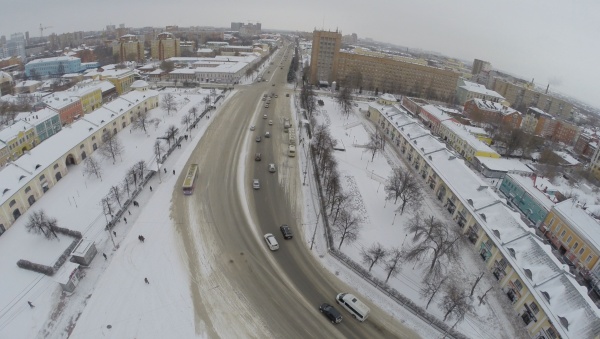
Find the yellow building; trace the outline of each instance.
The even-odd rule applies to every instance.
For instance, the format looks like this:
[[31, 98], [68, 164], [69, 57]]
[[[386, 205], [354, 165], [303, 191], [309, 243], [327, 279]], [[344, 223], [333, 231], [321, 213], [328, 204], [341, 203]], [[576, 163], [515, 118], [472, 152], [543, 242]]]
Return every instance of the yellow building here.
[[6, 162], [15, 160], [22, 156], [27, 151], [39, 144], [39, 139], [35, 133], [35, 126], [21, 120], [20, 120], [10, 126], [0, 130], [0, 141], [3, 146], [0, 150], [0, 165], [4, 165]]
[[130, 61], [140, 61], [144, 60], [144, 49], [143, 42], [138, 40], [137, 36], [129, 34], [127, 34], [120, 37], [118, 41], [114, 41], [112, 44], [113, 50], [113, 55], [117, 55], [119, 62]]
[[446, 120], [441, 122], [439, 130], [439, 133], [443, 140], [455, 150], [469, 162], [474, 162], [476, 157], [480, 156], [483, 157], [500, 158], [500, 155], [483, 142], [473, 135], [462, 125], [452, 120]]
[[181, 57], [180, 43], [180, 39], [176, 39], [172, 34], [167, 32], [159, 33], [155, 40], [151, 40], [151, 55], [152, 59], [157, 60], [163, 60], [168, 59], [172, 57]]
[[568, 199], [553, 206], [542, 224], [540, 229], [550, 241], [554, 247], [582, 271], [594, 274], [600, 279], [600, 268], [596, 268], [599, 262], [600, 252], [599, 243], [600, 245], [600, 224], [570, 199]]
[[100, 87], [86, 87], [82, 88], [75, 88], [71, 96], [77, 97], [81, 102], [84, 114], [87, 114], [101, 107], [102, 103], [102, 91]]
[[106, 70], [100, 73], [100, 79], [110, 81], [114, 85], [116, 90], [119, 95], [129, 92], [131, 84], [135, 81], [135, 74], [132, 70], [128, 69], [115, 69], [111, 70]]

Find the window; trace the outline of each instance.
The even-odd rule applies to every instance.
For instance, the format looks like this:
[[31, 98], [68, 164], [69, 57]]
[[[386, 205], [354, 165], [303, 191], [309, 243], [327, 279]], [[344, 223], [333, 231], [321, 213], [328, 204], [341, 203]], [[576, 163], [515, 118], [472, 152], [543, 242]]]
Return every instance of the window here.
[[578, 247], [579, 243], [578, 245], [578, 242], [575, 242], [574, 246], [573, 244], [573, 251], [575, 251]]
[[39, 178], [39, 181], [41, 181], [45, 180], [45, 175], [41, 175]]
[[84, 148], [84, 144], [81, 144], [80, 147], [80, 149]]
[[558, 338], [558, 337], [556, 333], [553, 328], [549, 328], [546, 330], [546, 334], [547, 333], [549, 338], [554, 339]]
[[563, 238], [566, 233], [566, 230], [563, 230], [561, 233], [560, 238]]
[[586, 258], [585, 262], [588, 263], [592, 260], [592, 256], [590, 255]]
[[569, 236], [566, 242], [567, 244], [567, 245], [571, 242], [572, 238], [572, 236]]
[[56, 164], [53, 166], [53, 169], [57, 169], [59, 166], [60, 165]]
[[579, 256], [580, 256], [584, 253], [585, 249], [585, 247], [582, 247], [579, 252]]
[[9, 207], [13, 207], [16, 203], [16, 200], [13, 199], [9, 204]]
[[519, 281], [518, 279], [514, 281], [514, 286], [519, 290], [517, 291], [521, 291], [523, 287], [521, 281], [520, 283], [520, 279]]
[[31, 187], [29, 186], [25, 189], [25, 193], [28, 193], [31, 189]]
[[539, 312], [539, 309], [536, 303], [534, 302], [533, 301], [530, 305], [530, 308], [533, 313], [536, 314]]

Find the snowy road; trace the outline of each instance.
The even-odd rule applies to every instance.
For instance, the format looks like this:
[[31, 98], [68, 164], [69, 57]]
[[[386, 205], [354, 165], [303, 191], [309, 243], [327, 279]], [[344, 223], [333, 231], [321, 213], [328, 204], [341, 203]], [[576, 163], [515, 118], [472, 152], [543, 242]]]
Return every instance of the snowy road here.
[[[185, 197], [177, 189], [173, 194], [172, 217], [180, 233], [181, 254], [188, 266], [195, 316], [195, 331], [198, 336], [219, 337], [282, 337], [409, 338], [417, 336], [372, 304], [372, 313], [367, 322], [359, 323], [343, 312], [345, 319], [340, 325], [333, 326], [318, 311], [318, 305], [324, 302], [334, 303], [334, 295], [340, 291], [353, 291], [320, 265], [309, 253], [301, 231], [301, 183], [295, 158], [287, 158], [287, 135], [283, 131], [281, 117], [292, 117], [283, 86], [274, 87], [269, 82], [236, 89], [237, 93], [226, 102], [187, 163], [198, 163], [202, 169], [194, 195]], [[276, 252], [269, 252], [261, 236], [268, 232], [275, 234], [282, 248]], [[277, 227], [286, 222], [296, 231], [294, 239], [284, 241]], [[263, 93], [279, 93], [268, 109], [263, 108], [261, 98]], [[255, 135], [263, 135], [270, 130], [273, 136], [258, 143], [254, 141]], [[261, 180], [261, 189], [254, 191], [250, 187], [253, 177]], [[283, 84], [286, 70], [277, 72], [273, 80]], [[277, 173], [268, 173], [267, 166], [271, 161], [277, 165]], [[254, 162], [254, 152], [262, 152], [262, 162]], [[256, 132], [249, 131], [249, 125], [256, 125]], [[270, 118], [275, 122], [272, 127], [266, 123]], [[276, 58], [272, 73], [279, 66]], [[269, 119], [261, 119], [264, 113], [269, 114]], [[180, 177], [176, 187], [179, 187], [184, 178]]]

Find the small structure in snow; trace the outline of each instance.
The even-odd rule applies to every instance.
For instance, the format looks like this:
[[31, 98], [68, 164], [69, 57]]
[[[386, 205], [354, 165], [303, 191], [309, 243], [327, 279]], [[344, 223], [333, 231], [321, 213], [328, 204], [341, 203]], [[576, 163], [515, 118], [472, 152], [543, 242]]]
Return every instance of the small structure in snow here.
[[93, 241], [85, 239], [81, 239], [80, 241], [74, 249], [71, 254], [75, 262], [85, 266], [89, 266], [89, 265], [97, 253], [97, 250]]
[[62, 268], [58, 271], [54, 278], [54, 280], [60, 284], [64, 292], [73, 292], [78, 284], [80, 279], [80, 275], [79, 264], [71, 262], [66, 262]]

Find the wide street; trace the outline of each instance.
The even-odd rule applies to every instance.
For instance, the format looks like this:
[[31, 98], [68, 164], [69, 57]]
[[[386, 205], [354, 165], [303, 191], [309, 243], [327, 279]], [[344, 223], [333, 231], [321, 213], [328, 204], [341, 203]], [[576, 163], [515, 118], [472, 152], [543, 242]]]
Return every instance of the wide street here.
[[[175, 221], [183, 244], [180, 255], [189, 268], [191, 293], [194, 301], [196, 333], [206, 333], [211, 337], [221, 337], [225, 332], [215, 324], [227, 320], [232, 327], [245, 326], [246, 337], [306, 338], [417, 338], [418, 336], [371, 303], [363, 296], [358, 296], [372, 309], [369, 317], [363, 324], [352, 318], [348, 312], [335, 303], [335, 295], [340, 292], [356, 293], [320, 265], [311, 254], [300, 228], [302, 223], [302, 182], [296, 158], [287, 157], [288, 135], [283, 128], [283, 118], [288, 117], [293, 121], [290, 108], [291, 92], [286, 86], [286, 75], [293, 53], [293, 47], [283, 47], [275, 56], [263, 75], [268, 81], [236, 87], [236, 92], [223, 105], [190, 158], [187, 164], [198, 163], [200, 170], [194, 194], [185, 197], [180, 189], [185, 173], [181, 174], [173, 194], [171, 216]], [[342, 323], [333, 326], [319, 311], [318, 306], [324, 302], [332, 303], [344, 316]], [[270, 252], [263, 238], [264, 233], [274, 233], [280, 245], [279, 251]], [[279, 229], [280, 224], [289, 224], [294, 232], [294, 239], [284, 240]], [[277, 94], [268, 108], [264, 108], [263, 94]], [[252, 190], [253, 178], [260, 179], [260, 190]], [[276, 163], [277, 171], [271, 174], [267, 169], [268, 163]], [[254, 161], [255, 152], [262, 152], [262, 161]], [[271, 138], [264, 138], [265, 131], [270, 131]], [[256, 142], [255, 137], [261, 135], [262, 141]], [[257, 126], [255, 131], [250, 130], [251, 125]], [[268, 125], [268, 120], [273, 120], [273, 126]]]

